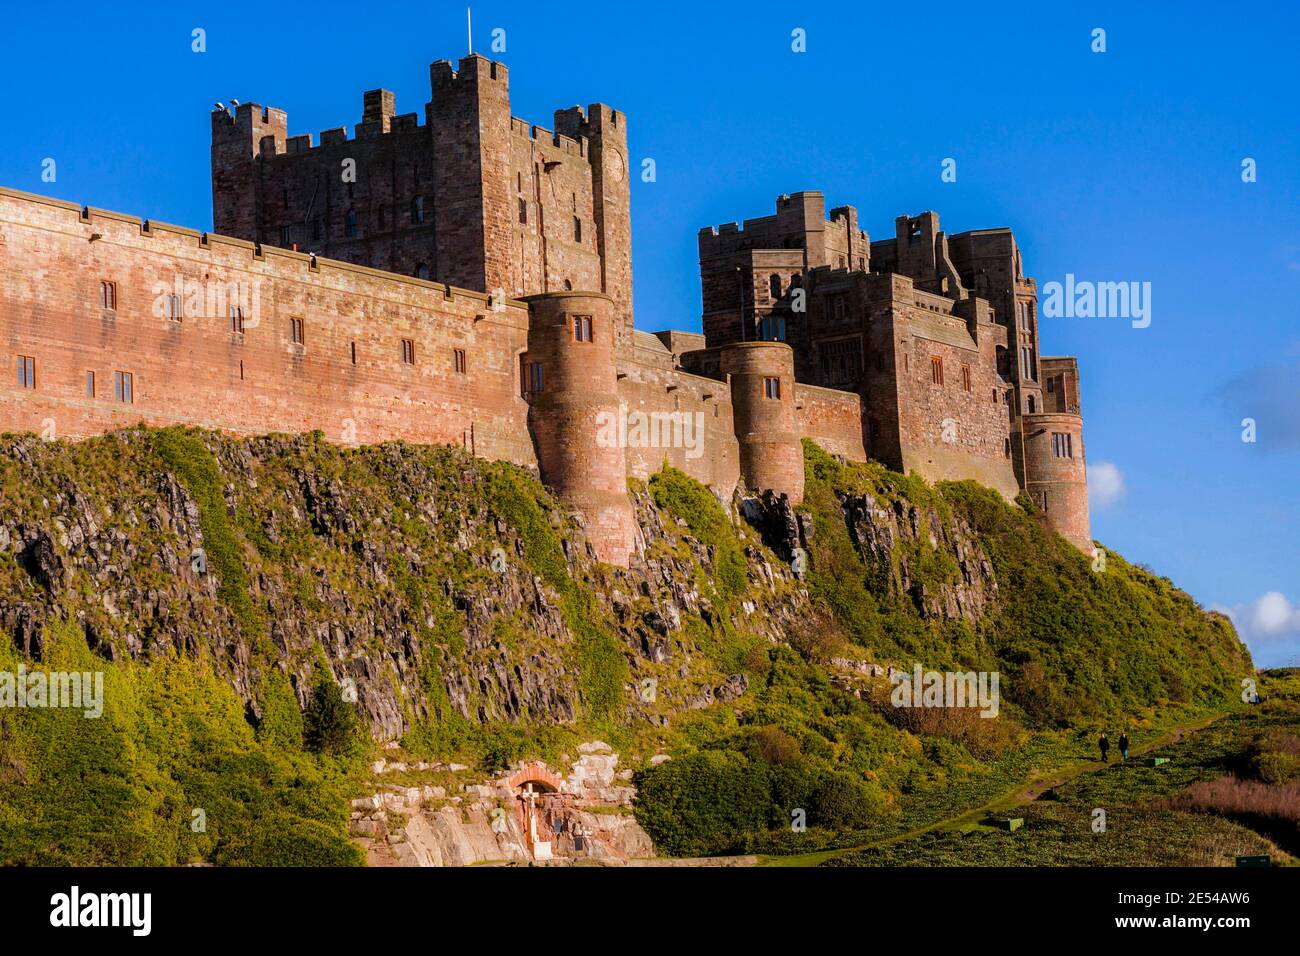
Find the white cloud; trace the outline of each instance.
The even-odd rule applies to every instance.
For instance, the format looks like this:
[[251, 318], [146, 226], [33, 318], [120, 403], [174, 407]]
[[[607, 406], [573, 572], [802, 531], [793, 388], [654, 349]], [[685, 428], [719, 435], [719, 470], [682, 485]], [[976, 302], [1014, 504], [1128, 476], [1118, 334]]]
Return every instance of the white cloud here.
[[1269, 591], [1251, 602], [1230, 607], [1216, 606], [1212, 609], [1226, 614], [1232, 621], [1242, 639], [1247, 644], [1258, 666], [1276, 666], [1287, 663], [1295, 663], [1300, 654], [1300, 604], [1294, 604], [1281, 592]]
[[1108, 508], [1119, 500], [1127, 492], [1123, 475], [1118, 466], [1110, 462], [1098, 461], [1087, 464], [1087, 481], [1090, 502], [1099, 508]]

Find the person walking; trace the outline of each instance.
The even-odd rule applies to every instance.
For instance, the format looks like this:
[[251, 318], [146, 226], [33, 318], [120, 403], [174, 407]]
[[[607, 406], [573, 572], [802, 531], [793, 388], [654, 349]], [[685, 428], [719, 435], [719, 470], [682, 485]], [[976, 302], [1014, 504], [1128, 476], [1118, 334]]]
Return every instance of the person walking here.
[[1108, 755], [1110, 744], [1106, 733], [1103, 731], [1100, 736], [1098, 743], [1103, 762], [1108, 763]]
[[1127, 761], [1128, 757], [1130, 743], [1127, 733], [1123, 732], [1119, 738], [1118, 745], [1122, 761]]

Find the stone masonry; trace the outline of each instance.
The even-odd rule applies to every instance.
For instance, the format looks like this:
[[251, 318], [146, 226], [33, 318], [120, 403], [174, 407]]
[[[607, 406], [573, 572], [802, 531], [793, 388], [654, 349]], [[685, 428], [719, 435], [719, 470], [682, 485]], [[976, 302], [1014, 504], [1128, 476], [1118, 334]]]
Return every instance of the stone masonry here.
[[597, 556], [625, 567], [642, 551], [625, 486], [671, 463], [706, 485], [720, 498], [771, 491], [796, 506], [803, 496], [802, 438], [853, 461], [873, 458], [931, 480], [973, 478], [1011, 497], [1024, 490], [1036, 501], [1046, 524], [1091, 551], [1077, 362], [1039, 356], [1036, 293], [1010, 229], [944, 234], [934, 213], [896, 219], [894, 238], [871, 243], [852, 206], [825, 211], [820, 192], [781, 196], [773, 216], [700, 231], [703, 333], [636, 331], [633, 326], [627, 118], [604, 104], [556, 110], [552, 132], [511, 116], [506, 66], [474, 55], [432, 64], [425, 114], [397, 114], [390, 91], [367, 91], [357, 126], [291, 137], [285, 112], [251, 103], [212, 111], [213, 234], [0, 188], [0, 330], [11, 368], [0, 386], [0, 429], [74, 439], [138, 423], [195, 425], [244, 433], [320, 431], [341, 444], [396, 440], [453, 444], [532, 469], [583, 516]]

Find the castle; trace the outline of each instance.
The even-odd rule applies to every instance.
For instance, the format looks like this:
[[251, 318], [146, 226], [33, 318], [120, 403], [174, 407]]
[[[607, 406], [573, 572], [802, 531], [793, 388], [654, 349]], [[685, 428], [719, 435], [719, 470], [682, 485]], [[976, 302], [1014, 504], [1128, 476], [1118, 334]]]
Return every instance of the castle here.
[[973, 478], [1011, 498], [1024, 490], [1034, 499], [1046, 525], [1091, 552], [1077, 362], [1039, 356], [1036, 290], [1008, 228], [945, 235], [934, 212], [896, 219], [894, 237], [871, 242], [852, 206], [826, 210], [818, 191], [780, 196], [773, 215], [700, 230], [703, 333], [637, 331], [633, 325], [627, 117], [602, 104], [558, 110], [550, 131], [511, 116], [506, 66], [472, 55], [432, 64], [426, 114], [396, 114], [390, 91], [367, 91], [353, 137], [343, 128], [289, 137], [285, 112], [248, 103], [211, 113], [214, 234], [0, 188], [0, 327], [16, 372], [0, 391], [0, 429], [76, 438], [135, 424], [189, 424], [244, 433], [321, 431], [333, 441], [451, 443], [532, 469], [582, 516], [598, 557], [626, 567], [640, 548], [626, 484], [671, 463], [728, 501], [737, 489], [803, 498], [803, 437], [849, 460], [873, 459], [931, 480]]

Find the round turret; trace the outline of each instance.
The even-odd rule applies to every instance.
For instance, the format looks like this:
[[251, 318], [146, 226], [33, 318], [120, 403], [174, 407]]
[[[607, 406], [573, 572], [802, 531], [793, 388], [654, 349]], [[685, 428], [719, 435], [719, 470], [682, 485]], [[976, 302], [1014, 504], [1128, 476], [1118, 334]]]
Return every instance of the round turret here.
[[1024, 467], [1026, 491], [1040, 511], [1045, 524], [1065, 537], [1082, 550], [1091, 554], [1094, 547], [1090, 531], [1085, 457], [1082, 435], [1082, 420], [1079, 415], [1061, 412], [1025, 414], [1020, 422], [1024, 441]]
[[618, 441], [609, 439], [620, 416], [614, 346], [618, 332], [615, 302], [605, 294], [574, 291], [524, 297], [530, 308], [529, 348], [523, 358], [522, 385], [530, 405], [529, 418], [543, 481], [560, 497], [584, 513], [589, 541], [601, 561], [626, 567], [637, 546], [639, 531], [628, 496], [624, 450]]
[[741, 477], [746, 487], [759, 492], [769, 490], [788, 496], [792, 504], [801, 503], [804, 492], [804, 466], [802, 446], [795, 408], [793, 352], [789, 345], [779, 342], [748, 342], [726, 346], [721, 352], [721, 370], [730, 377], [735, 429], [740, 448]]

